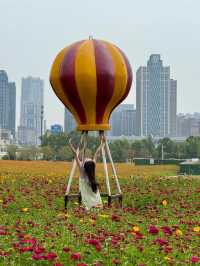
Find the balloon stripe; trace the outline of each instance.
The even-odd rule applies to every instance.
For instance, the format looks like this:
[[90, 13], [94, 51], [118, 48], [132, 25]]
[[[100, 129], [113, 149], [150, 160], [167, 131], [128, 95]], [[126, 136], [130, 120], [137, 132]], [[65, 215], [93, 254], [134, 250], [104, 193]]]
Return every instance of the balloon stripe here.
[[94, 52], [93, 41], [92, 40], [88, 40], [81, 44], [81, 45], [77, 51], [75, 65], [75, 75], [76, 83], [80, 98], [86, 114], [88, 124], [95, 124], [96, 122], [96, 96], [97, 92], [96, 75], [96, 68]]
[[130, 90], [132, 82], [133, 77], [132, 72], [132, 70], [129, 62], [126, 56], [121, 49], [115, 46], [119, 51], [123, 57], [124, 61], [126, 65], [127, 75], [127, 80], [125, 92], [123, 96], [119, 100], [116, 104], [111, 111], [112, 112], [115, 108], [118, 105], [126, 98]]
[[54, 92], [60, 100], [69, 110], [69, 111], [73, 113], [78, 124], [79, 122], [80, 124], [80, 120], [78, 115], [76, 111], [71, 104], [66, 94], [63, 92], [64, 90], [60, 81], [59, 77], [60, 65], [66, 53], [70, 47], [65, 47], [67, 48], [62, 49], [56, 57], [52, 66], [50, 73], [50, 82]]
[[110, 53], [111, 54], [115, 69], [115, 86], [113, 95], [106, 109], [104, 117], [104, 122], [108, 121], [110, 115], [110, 111], [115, 107], [119, 100], [120, 99], [122, 98], [126, 90], [127, 76], [126, 64], [125, 63], [122, 55], [117, 48], [113, 45], [105, 41], [104, 42]]
[[114, 90], [114, 67], [111, 55], [109, 53], [105, 45], [100, 42], [102, 41], [93, 40], [95, 52], [96, 68], [97, 82], [97, 86], [96, 107], [96, 123], [98, 124], [102, 123], [105, 110], [109, 102], [112, 97]]
[[76, 84], [75, 75], [75, 63], [76, 53], [79, 46], [81, 45], [82, 41], [78, 42], [71, 46], [71, 48], [67, 51], [61, 64], [60, 71], [60, 77], [61, 83], [64, 89], [64, 92], [67, 96], [72, 105], [77, 112], [80, 119], [81, 123], [86, 123], [86, 116], [85, 111], [81, 102], [80, 98]]

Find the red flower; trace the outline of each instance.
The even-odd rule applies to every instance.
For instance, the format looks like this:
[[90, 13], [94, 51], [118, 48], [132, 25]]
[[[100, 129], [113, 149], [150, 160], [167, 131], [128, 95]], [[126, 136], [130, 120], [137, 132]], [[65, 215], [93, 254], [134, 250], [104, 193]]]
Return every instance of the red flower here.
[[191, 261], [193, 264], [196, 263], [198, 263], [200, 260], [197, 256], [192, 256]]
[[97, 251], [101, 251], [101, 244], [100, 243], [95, 246], [95, 247]]
[[88, 266], [88, 265], [84, 263], [80, 263], [75, 266]]
[[112, 262], [113, 263], [111, 264], [118, 265], [120, 264], [120, 260], [118, 259], [113, 259]]
[[52, 252], [49, 252], [45, 257], [45, 259], [49, 260], [47, 261], [52, 261], [53, 260], [57, 257], [56, 253]]
[[31, 251], [33, 251], [33, 246], [27, 246], [25, 247], [20, 247], [19, 250], [21, 253]]
[[157, 229], [155, 226], [150, 226], [148, 232], [153, 235], [155, 235], [159, 233], [158, 227]]
[[168, 254], [168, 253], [172, 252], [172, 247], [168, 246], [165, 246], [163, 250], [164, 250], [164, 252]]
[[0, 257], [6, 257], [10, 255], [10, 253], [8, 252], [0, 251]]
[[90, 239], [89, 238], [88, 243], [95, 246], [99, 244], [99, 241], [96, 239]]
[[64, 246], [63, 251], [67, 253], [70, 251], [70, 248], [66, 247], [65, 248]]
[[95, 266], [103, 266], [102, 263], [98, 262], [96, 262], [92, 265]]
[[157, 243], [161, 246], [167, 245], [168, 243], [169, 242], [164, 239], [158, 238], [153, 242], [156, 243]]
[[135, 238], [135, 240], [139, 240], [144, 238], [143, 234], [139, 232], [136, 232], [134, 236]]
[[118, 215], [114, 214], [113, 214], [111, 218], [113, 222], [114, 221], [119, 222], [120, 221], [120, 217]]
[[80, 260], [82, 258], [81, 254], [77, 252], [78, 253], [72, 253], [71, 255], [71, 259], [76, 260]]
[[99, 251], [101, 250], [101, 245], [99, 241], [100, 240], [94, 239], [88, 239], [87, 242], [92, 245], [95, 246], [96, 250]]
[[171, 228], [167, 226], [163, 226], [162, 228], [162, 232], [163, 231], [165, 235], [172, 235], [173, 233]]
[[9, 234], [5, 231], [0, 229], [0, 235], [6, 235]]

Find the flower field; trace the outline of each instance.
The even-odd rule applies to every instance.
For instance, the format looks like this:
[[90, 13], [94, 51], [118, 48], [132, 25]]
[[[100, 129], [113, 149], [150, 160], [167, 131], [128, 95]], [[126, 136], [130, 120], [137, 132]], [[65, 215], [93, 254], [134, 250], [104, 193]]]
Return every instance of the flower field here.
[[[0, 265], [26, 266], [43, 265], [65, 266], [70, 265], [82, 266], [89, 265], [97, 266], [104, 265], [151, 266], [160, 265], [200, 265], [200, 177], [176, 177], [177, 166], [136, 166], [129, 164], [116, 164], [124, 197], [123, 202], [123, 208], [119, 208], [117, 202], [113, 202], [112, 207], [107, 207], [106, 202], [102, 211], [97, 209], [87, 212], [74, 201], [69, 203], [68, 212], [64, 211], [64, 205], [63, 198], [66, 187], [66, 178], [69, 173], [71, 164], [60, 162], [36, 162], [0, 161]], [[103, 166], [99, 164], [97, 168], [97, 178], [103, 192], [105, 187], [102, 170]], [[78, 189], [78, 178], [74, 178], [73, 191]], [[114, 181], [111, 176], [112, 191], [115, 191]]]

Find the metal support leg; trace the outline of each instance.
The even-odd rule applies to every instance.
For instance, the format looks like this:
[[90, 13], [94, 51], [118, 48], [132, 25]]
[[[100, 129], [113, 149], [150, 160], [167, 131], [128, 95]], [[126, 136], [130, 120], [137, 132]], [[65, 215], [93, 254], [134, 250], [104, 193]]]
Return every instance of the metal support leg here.
[[116, 183], [119, 195], [120, 194], [122, 194], [120, 186], [117, 175], [113, 160], [111, 154], [107, 140], [106, 141], [105, 145], [107, 154], [109, 159], [110, 160], [112, 169]]
[[101, 151], [102, 151], [102, 155], [104, 168], [106, 179], [106, 183], [108, 194], [108, 205], [112, 204], [111, 203], [111, 193], [109, 179], [107, 166], [105, 153], [104, 146], [102, 146]]
[[[72, 180], [75, 173], [77, 164], [75, 158], [73, 161], [73, 165], [71, 170], [68, 182], [67, 187], [64, 198], [65, 208], [66, 210], [67, 206], [67, 205], [69, 198], [68, 196], [70, 191]], [[80, 144], [76, 151], [77, 153], [78, 154], [79, 154], [79, 150], [81, 145], [83, 141], [84, 134], [82, 132], [81, 141], [80, 139]]]

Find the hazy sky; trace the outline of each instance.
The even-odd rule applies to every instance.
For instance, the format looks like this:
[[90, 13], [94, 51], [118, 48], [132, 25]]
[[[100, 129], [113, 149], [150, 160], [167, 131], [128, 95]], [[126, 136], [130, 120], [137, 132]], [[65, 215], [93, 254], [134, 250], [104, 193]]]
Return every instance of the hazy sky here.
[[[38, 76], [45, 80], [45, 116], [48, 125], [56, 122], [63, 124], [63, 106], [51, 90], [48, 79], [51, 65], [54, 58], [60, 49], [75, 41], [86, 38], [90, 35], [98, 39], [105, 39], [114, 43], [124, 50], [130, 61], [133, 69], [135, 80], [135, 72], [140, 65], [145, 65], [151, 53], [160, 53], [165, 65], [171, 65], [171, 77], [178, 80], [178, 112], [200, 112], [200, 36], [199, 32], [200, 26], [200, 0], [97, 0], [4, 0], [0, 0], [0, 68], [7, 71], [10, 81], [15, 81], [17, 85], [17, 125], [19, 120], [19, 113], [21, 82], [21, 78], [28, 76]], [[126, 103], [135, 103], [135, 81]]]

